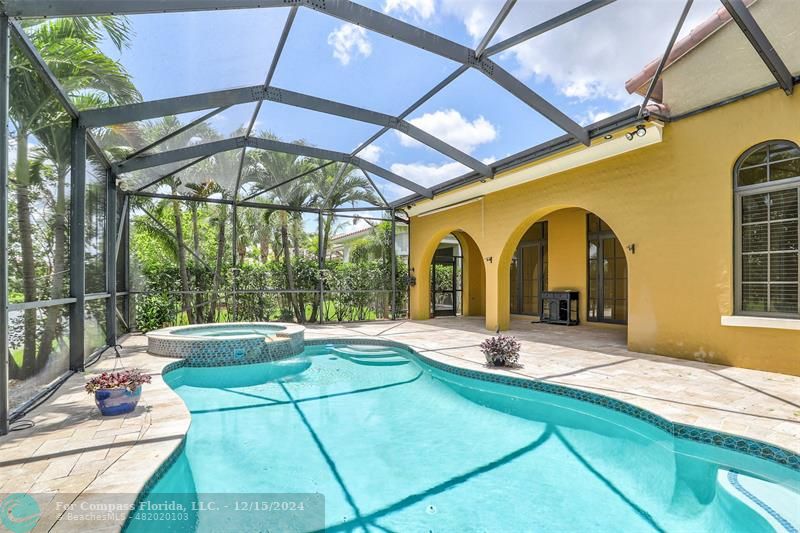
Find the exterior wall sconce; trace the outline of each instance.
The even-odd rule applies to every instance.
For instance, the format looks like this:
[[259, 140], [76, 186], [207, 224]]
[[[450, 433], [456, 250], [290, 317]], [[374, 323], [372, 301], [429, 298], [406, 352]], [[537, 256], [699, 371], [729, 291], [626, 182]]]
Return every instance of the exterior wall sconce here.
[[636, 246], [634, 243], [627, 245], [627, 249], [631, 254], [635, 254]]

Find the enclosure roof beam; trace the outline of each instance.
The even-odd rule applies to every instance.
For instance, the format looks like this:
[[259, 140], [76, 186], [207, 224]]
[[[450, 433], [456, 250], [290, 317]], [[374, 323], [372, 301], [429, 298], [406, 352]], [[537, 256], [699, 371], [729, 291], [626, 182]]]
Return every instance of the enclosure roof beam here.
[[[399, 115], [397, 116], [398, 120], [404, 119], [452, 82], [469, 69], [466, 65], [461, 65], [446, 78], [439, 83], [411, 105]], [[353, 156], [360, 152], [384, 134], [390, 129], [389, 125], [384, 127], [358, 146], [352, 153]]]
[[237, 201], [225, 198], [204, 198], [200, 200], [191, 197], [172, 194], [165, 194], [142, 191], [129, 193], [130, 196], [149, 198], [173, 200], [186, 201], [198, 201], [206, 203], [225, 205], [236, 205], [242, 207], [249, 207], [285, 211], [299, 212], [318, 213], [320, 208], [302, 207], [294, 207], [283, 205], [253, 202]]
[[186, 160], [195, 159], [205, 156], [210, 156], [218, 153], [245, 147], [245, 141], [244, 137], [236, 137], [194, 145], [183, 148], [151, 154], [143, 155], [132, 160], [120, 162], [115, 165], [116, 173], [120, 174]]
[[408, 190], [414, 191], [429, 199], [434, 197], [431, 190], [399, 176], [398, 175], [375, 164], [357, 157], [353, 157], [352, 160], [355, 165], [361, 169], [381, 177]]
[[116, 171], [120, 174], [211, 155], [222, 152], [248, 147], [337, 162], [351, 163], [402, 187], [415, 192], [427, 198], [434, 197], [429, 189], [404, 178], [388, 170], [360, 158], [341, 152], [304, 145], [284, 142], [272, 139], [235, 137], [228, 139], [199, 144], [179, 149], [142, 156], [133, 160], [116, 164]]
[[475, 49], [475, 57], [480, 58], [495, 35], [516, 3], [516, 0], [506, 0], [504, 4], [490, 26], [488, 30]]
[[213, 110], [178, 128], [170, 132], [162, 137], [126, 156], [125, 161], [133, 159], [161, 144], [181, 134], [202, 123], [229, 108], [231, 106], [224, 106]]
[[212, 156], [210, 155], [205, 155], [193, 160], [177, 169], [155, 179], [143, 185], [136, 188], [136, 192], [142, 191], [146, 189], [159, 184], [166, 179], [172, 176], [176, 175], [201, 162]]
[[367, 172], [362, 168], [358, 170], [360, 170], [371, 185], [380, 198], [383, 203], [385, 207], [390, 207], [390, 204]]
[[[125, 228], [125, 224], [120, 222], [117, 232], [115, 240], [115, 253], [114, 257], [118, 260]], [[125, 221], [127, 217], [129, 206], [129, 197], [126, 193], [123, 200], [123, 204], [120, 219], [121, 221]]]
[[327, 160], [339, 162], [350, 162], [350, 156], [344, 153], [308, 145], [289, 143], [277, 140], [257, 137], [252, 137], [246, 140], [247, 146], [254, 148], [323, 160]]
[[3, 12], [10, 17], [56, 17], [77, 16], [120, 15], [201, 11], [266, 8], [273, 7], [284, 7], [291, 5], [292, 1], [276, 0], [55, 0], [4, 0], [3, 5]]
[[218, 102], [227, 99], [228, 105], [265, 100], [398, 130], [412, 138], [486, 176], [492, 175], [489, 166], [401, 118], [370, 110], [276, 87], [253, 86], [248, 88], [233, 89], [126, 105], [85, 111], [81, 115], [82, 124], [86, 127], [97, 127], [195, 111], [208, 108], [210, 102]]
[[279, 182], [267, 188], [263, 188], [240, 200], [243, 202], [249, 201], [265, 193], [289, 183], [310, 174], [329, 166], [335, 162], [333, 161], [329, 161], [296, 175]]
[[[587, 146], [590, 141], [586, 130], [550, 103], [487, 57], [477, 57], [475, 51], [470, 48], [380, 12], [355, 3], [349, 0], [329, 0], [322, 2], [311, 0], [296, 0], [296, 3], [283, 5], [300, 5], [359, 26], [476, 69], [578, 140]], [[216, 93], [224, 99], [207, 102], [205, 107], [216, 107], [236, 102], [225, 101], [225, 96], [230, 97], [230, 92]], [[147, 118], [177, 113], [175, 110], [163, 110]], [[103, 125], [84, 120], [83, 125], [89, 127]], [[111, 123], [129, 122], [136, 119], [117, 120]], [[264, 99], [255, 94], [253, 100]]]
[[693, 4], [693, 0], [686, 0], [686, 2], [663, 55], [658, 65], [651, 81], [639, 110], [638, 116], [642, 117], [651, 98], [662, 72], [665, 67], [684, 22]]
[[[512, 170], [528, 164], [540, 161], [544, 158], [552, 156], [577, 145], [577, 141], [569, 135], [563, 135], [494, 162], [492, 166], [496, 173]], [[642, 119], [638, 115], [640, 107], [636, 106], [596, 122], [586, 127], [592, 138], [598, 138], [634, 124], [640, 123]], [[455, 189], [478, 181], [484, 178], [473, 172], [440, 183], [431, 188], [434, 195], [443, 194]], [[405, 197], [392, 201], [391, 207], [398, 208], [409, 205], [422, 198], [415, 195]], [[643, 119], [652, 118], [652, 114], [646, 111]]]
[[617, 0], [591, 0], [554, 17], [487, 48], [484, 55], [489, 56], [495, 55], [544, 33], [603, 7], [616, 1]]
[[78, 118], [79, 114], [67, 93], [24, 31], [16, 21], [9, 20], [9, 24], [13, 30], [12, 35], [17, 41], [20, 49], [39, 73], [45, 83], [50, 87], [59, 103], [63, 106], [72, 119]]
[[284, 142], [270, 139], [252, 137], [246, 141], [248, 146], [255, 148], [313, 158], [353, 164], [400, 186], [413, 191], [427, 198], [434, 197], [429, 189], [404, 178], [386, 169], [365, 160], [345, 153], [309, 146]]
[[478, 172], [486, 176], [491, 175], [491, 169], [483, 163], [449, 144], [406, 121], [390, 115], [291, 91], [269, 87], [267, 99], [292, 106], [337, 116], [349, 119], [395, 129]]
[[225, 107], [262, 100], [266, 98], [266, 88], [261, 85], [257, 85], [195, 94], [103, 108], [85, 110], [80, 113], [80, 124], [86, 128], [93, 128], [163, 117], [214, 108]]
[[778, 85], [784, 90], [787, 95], [791, 95], [793, 91], [793, 78], [790, 72], [756, 21], [746, 5], [740, 0], [721, 0], [722, 3], [777, 81]]
[[[265, 78], [264, 87], [269, 87], [281, 57], [284, 48], [297, 13], [297, 7], [292, 7], [287, 17], [269, 68]], [[246, 154], [246, 148], [241, 152], [234, 192], [234, 198], [238, 199], [239, 189], [240, 189]], [[244, 137], [249, 138], [253, 130], [262, 106], [262, 100], [260, 100], [255, 107], [245, 133]]]
[[94, 138], [90, 132], [87, 132], [86, 136], [86, 140], [89, 147], [94, 154], [98, 157], [105, 169], [110, 171], [114, 174], [111, 162], [108, 159], [103, 151], [99, 146]]
[[588, 146], [590, 141], [586, 130], [554, 106], [487, 57], [476, 57], [475, 50], [400, 20], [348, 0], [329, 0], [322, 2], [303, 0], [305, 6], [333, 17], [348, 22], [476, 69], [568, 133], [580, 142]]

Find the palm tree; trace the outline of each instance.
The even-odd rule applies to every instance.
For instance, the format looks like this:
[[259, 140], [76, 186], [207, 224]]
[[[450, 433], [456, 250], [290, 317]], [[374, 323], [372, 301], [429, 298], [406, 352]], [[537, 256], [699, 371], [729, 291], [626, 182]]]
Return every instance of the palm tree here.
[[[22, 261], [22, 282], [25, 301], [38, 300], [31, 206], [35, 199], [34, 190], [45, 166], [50, 165], [55, 169], [56, 190], [54, 212], [54, 258], [51, 294], [63, 291], [66, 238], [66, 177], [69, 171], [69, 144], [70, 118], [24, 55], [16, 47], [12, 48], [10, 85], [11, 97], [10, 118], [16, 135], [17, 157], [14, 170], [19, 236]], [[101, 52], [98, 44], [106, 33], [119, 48], [128, 43], [130, 31], [125, 19], [114, 17], [89, 17], [82, 19], [57, 19], [41, 21], [27, 21], [22, 24], [32, 42], [76, 105], [120, 104], [138, 101], [140, 97], [123, 67]], [[11, 372], [15, 378], [25, 378], [38, 372], [46, 363], [51, 349], [58, 309], [47, 310], [47, 332], [43, 337], [38, 357], [36, 347], [36, 309], [24, 311], [23, 364], [18, 369], [12, 359]], [[33, 173], [29, 158], [29, 139], [31, 135], [37, 136], [39, 143], [34, 163], [39, 168]]]
[[[201, 311], [201, 302], [192, 302], [188, 263], [186, 255], [187, 248], [183, 226], [183, 213], [181, 201], [171, 200], [177, 245], [177, 256], [181, 286], [183, 306], [190, 324], [198, 322]], [[214, 182], [208, 177], [206, 165], [195, 165], [183, 171], [178, 175], [174, 175], [162, 180], [159, 184], [169, 186], [173, 195], [181, 195], [183, 188], [192, 192], [206, 190], [207, 194], [212, 194], [203, 184]], [[176, 116], [166, 116], [141, 128], [140, 132], [133, 133], [129, 131], [122, 133], [114, 132], [120, 140], [141, 138], [141, 142], [151, 143], [159, 140], [184, 126]], [[206, 142], [220, 138], [220, 134], [209, 125], [202, 123], [168, 139], [159, 145], [159, 150], [172, 150], [182, 148], [196, 142]], [[192, 239], [195, 262], [194, 275], [196, 287], [199, 291], [200, 265], [196, 258], [199, 257], [199, 240], [196, 204], [190, 202]]]
[[[309, 169], [313, 164], [310, 160], [296, 155], [260, 150], [250, 150], [248, 154], [248, 161], [243, 177], [245, 183], [251, 182], [264, 189], [269, 188]], [[269, 193], [276, 203], [295, 209], [306, 206], [312, 198], [312, 189], [309, 182], [299, 179], [284, 183], [273, 189]], [[288, 211], [278, 211], [278, 216], [280, 227], [281, 245], [288, 290], [293, 292], [296, 289], [289, 237], [290, 215]], [[288, 298], [295, 316], [298, 322], [305, 322], [305, 309], [301, 307], [299, 300], [294, 293], [290, 292]], [[275, 139], [273, 134], [263, 131], [259, 136]]]
[[[367, 203], [376, 206], [383, 206], [378, 196], [367, 179], [355, 169], [342, 169], [343, 163], [326, 166], [313, 174], [314, 190], [315, 195], [314, 204], [318, 207], [327, 210], [332, 210], [337, 207], [348, 206], [354, 207], [359, 204]], [[335, 216], [329, 213], [324, 219], [320, 246], [323, 257], [325, 258]], [[346, 174], [339, 176], [343, 170]]]
[[261, 263], [268, 263], [271, 246], [271, 240], [275, 232], [275, 210], [264, 208], [248, 208], [243, 213], [241, 218], [242, 224], [245, 230], [243, 237], [252, 239], [253, 245], [257, 247], [258, 253], [258, 258]]

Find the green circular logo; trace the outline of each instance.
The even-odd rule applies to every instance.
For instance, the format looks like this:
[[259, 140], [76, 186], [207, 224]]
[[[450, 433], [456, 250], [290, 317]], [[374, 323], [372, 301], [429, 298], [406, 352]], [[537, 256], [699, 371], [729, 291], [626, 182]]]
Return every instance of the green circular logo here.
[[41, 510], [34, 498], [27, 494], [14, 493], [9, 495], [0, 502], [0, 522], [9, 530], [14, 533], [27, 533], [33, 529], [41, 517]]

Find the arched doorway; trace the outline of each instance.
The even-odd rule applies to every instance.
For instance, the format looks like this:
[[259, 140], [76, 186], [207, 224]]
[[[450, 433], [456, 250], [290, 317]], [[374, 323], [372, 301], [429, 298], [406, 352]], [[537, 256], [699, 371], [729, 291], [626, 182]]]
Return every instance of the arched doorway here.
[[485, 297], [486, 275], [483, 257], [477, 244], [467, 233], [457, 230], [442, 237], [432, 255], [429, 270], [429, 317], [456, 316], [485, 316]]
[[444, 237], [439, 243], [434, 253], [430, 268], [431, 310], [431, 317], [444, 316], [457, 316], [462, 314], [463, 278], [463, 256], [462, 247], [457, 237], [451, 233]]
[[624, 247], [608, 223], [594, 213], [578, 207], [562, 207], [551, 211], [530, 223], [516, 242], [510, 242], [508, 269], [502, 276], [508, 278], [508, 300], [507, 309], [511, 317], [536, 322], [543, 314], [543, 307], [547, 301], [549, 316], [553, 315], [553, 305], [566, 305], [558, 302], [570, 301], [577, 292], [577, 317], [579, 322], [594, 323], [626, 324], [628, 312], [628, 266]]
[[521, 239], [512, 257], [510, 271], [510, 314], [541, 316], [541, 293], [547, 289], [547, 221], [542, 221], [532, 225]]

